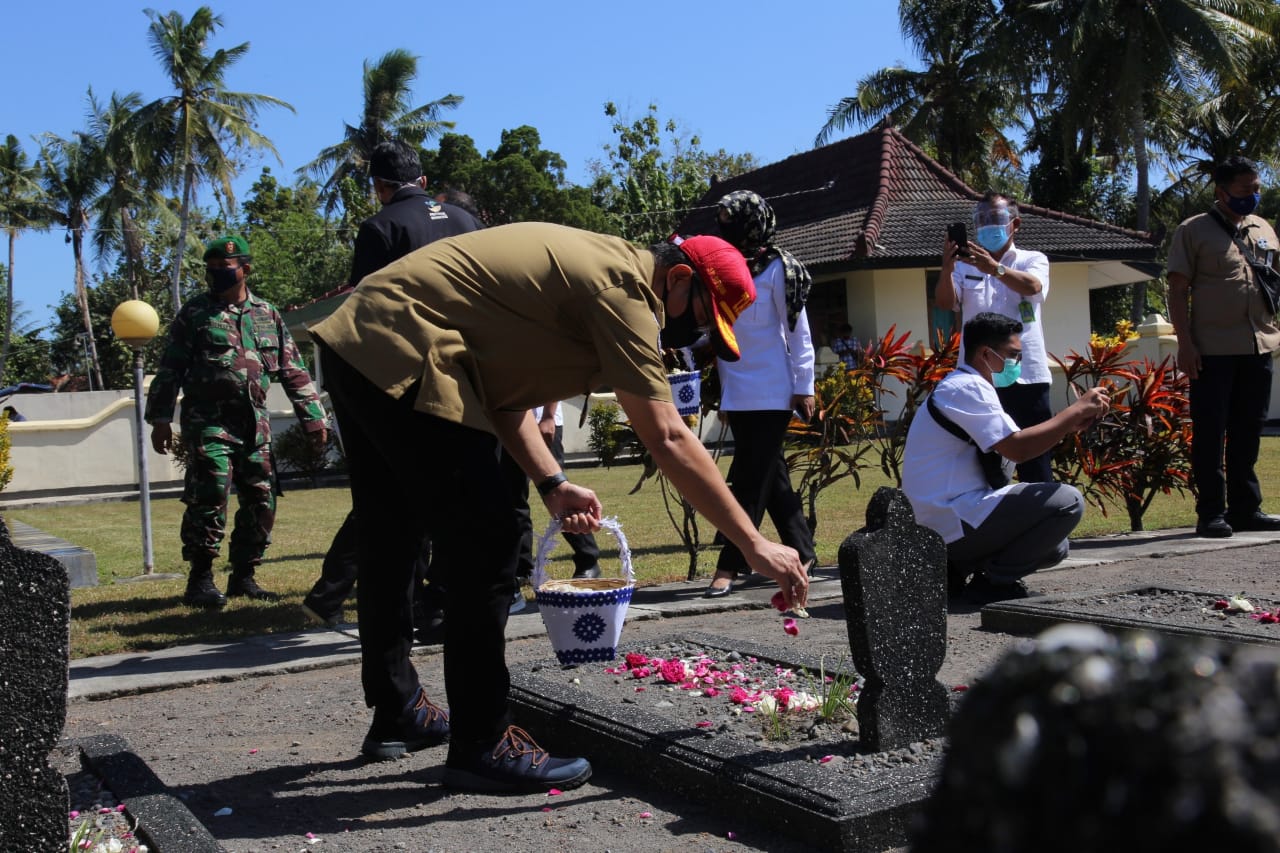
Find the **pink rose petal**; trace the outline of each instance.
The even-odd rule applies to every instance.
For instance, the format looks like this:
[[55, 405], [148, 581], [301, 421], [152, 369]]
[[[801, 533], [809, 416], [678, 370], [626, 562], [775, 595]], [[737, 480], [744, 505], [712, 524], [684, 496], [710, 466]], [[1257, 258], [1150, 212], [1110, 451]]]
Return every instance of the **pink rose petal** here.
[[248, 751], [249, 756], [250, 755], [256, 754], [260, 751], [256, 748], [253, 748]]
[[780, 590], [772, 596], [770, 603], [773, 607], [780, 612], [785, 612], [787, 608], [783, 592]]
[[796, 620], [792, 618], [784, 619], [783, 627], [786, 634], [793, 636], [798, 636], [799, 630]]
[[547, 813], [551, 812], [554, 810], [550, 807], [543, 807], [541, 810], [542, 812]]
[[697, 728], [708, 728], [713, 727], [714, 723], [712, 721], [704, 720], [705, 721], [700, 721], [695, 724]]
[[726, 838], [729, 840], [734, 840], [738, 837], [734, 831], [728, 831], [726, 834]]
[[550, 797], [562, 795], [563, 791], [557, 788], [552, 788], [548, 791], [547, 796]]
[[954, 693], [955, 692], [964, 692], [968, 690], [968, 685], [960, 684], [958, 685], [954, 685], [952, 689]]
[[825, 764], [831, 762], [835, 756], [830, 754], [824, 756], [819, 759], [819, 764]]
[[641, 819], [650, 819], [654, 816], [649, 811], [639, 812], [638, 817]]

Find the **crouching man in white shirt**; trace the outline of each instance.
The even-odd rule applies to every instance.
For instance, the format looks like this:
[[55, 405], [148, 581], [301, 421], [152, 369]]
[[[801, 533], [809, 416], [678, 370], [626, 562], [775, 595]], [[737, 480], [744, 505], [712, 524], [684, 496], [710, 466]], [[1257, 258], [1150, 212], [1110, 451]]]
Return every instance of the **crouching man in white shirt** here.
[[1085, 502], [1076, 487], [1057, 483], [1023, 483], [998, 485], [1000, 467], [992, 456], [985, 466], [979, 456], [993, 452], [1014, 464], [1043, 454], [1065, 436], [1091, 426], [1109, 409], [1107, 393], [1094, 388], [1047, 421], [1022, 429], [1003, 410], [995, 389], [1017, 381], [1022, 357], [1021, 323], [997, 313], [980, 313], [963, 326], [965, 362], [941, 380], [910, 426], [904, 453], [903, 488], [915, 512], [917, 522], [938, 532], [947, 544], [949, 589], [978, 604], [1028, 595], [1020, 578], [1062, 561], [1068, 553], [1068, 537], [1082, 517]]

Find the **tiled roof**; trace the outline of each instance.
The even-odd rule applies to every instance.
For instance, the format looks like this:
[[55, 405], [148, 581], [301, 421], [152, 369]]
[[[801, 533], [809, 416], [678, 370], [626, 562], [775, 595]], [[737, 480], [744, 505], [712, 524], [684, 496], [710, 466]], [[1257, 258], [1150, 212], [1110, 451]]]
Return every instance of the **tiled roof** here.
[[[824, 266], [907, 267], [937, 265], [949, 222], [971, 222], [974, 204], [983, 195], [936, 162], [894, 128], [875, 130], [797, 155], [740, 176], [717, 182], [679, 227], [681, 233], [712, 233], [714, 204], [724, 193], [748, 188], [768, 198], [780, 223], [775, 240], [817, 271]], [[1156, 247], [1146, 234], [1035, 206], [1019, 204], [1022, 220], [1017, 245], [1044, 252], [1053, 260], [1120, 260], [1140, 265], [1156, 258]]]

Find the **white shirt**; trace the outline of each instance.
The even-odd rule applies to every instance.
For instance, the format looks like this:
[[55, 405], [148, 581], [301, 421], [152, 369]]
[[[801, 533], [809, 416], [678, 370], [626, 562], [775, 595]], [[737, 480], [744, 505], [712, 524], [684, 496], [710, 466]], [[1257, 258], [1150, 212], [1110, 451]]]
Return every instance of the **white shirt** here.
[[813, 395], [815, 355], [806, 312], [799, 313], [794, 331], [787, 326], [784, 264], [780, 259], [774, 259], [755, 279], [758, 299], [738, 317], [732, 326], [742, 355], [738, 362], [717, 361], [721, 385], [721, 409], [725, 411], [791, 411], [793, 395]]
[[[961, 315], [961, 324], [982, 312], [995, 312], [1024, 323], [1021, 338], [1023, 353], [1020, 383], [1050, 383], [1052, 379], [1045, 347], [1040, 311], [1049, 291], [1049, 261], [1042, 252], [1018, 249], [1012, 244], [999, 261], [1008, 269], [1026, 272], [1036, 277], [1042, 286], [1038, 293], [1028, 296], [1017, 293], [992, 275], [988, 276], [968, 263], [958, 260], [953, 270], [952, 281]], [[1020, 305], [1024, 300], [1029, 304], [1034, 317], [1030, 322], [1024, 318]], [[965, 364], [965, 352], [962, 340], [958, 363]]]
[[[553, 415], [554, 425], [558, 427], [563, 427], [563, 406], [558, 404]], [[532, 411], [536, 423], [542, 420], [544, 408], [543, 406], [537, 406]]]
[[[937, 423], [923, 404], [911, 422], [903, 456], [903, 489], [913, 508], [917, 523], [937, 531], [947, 544], [960, 539], [964, 533], [961, 522], [977, 527], [987, 518], [1010, 488], [992, 489], [986, 480], [973, 445], [959, 439]], [[939, 381], [932, 394], [944, 414], [972, 437], [984, 452], [1020, 429], [1003, 410], [993, 385], [966, 363]]]

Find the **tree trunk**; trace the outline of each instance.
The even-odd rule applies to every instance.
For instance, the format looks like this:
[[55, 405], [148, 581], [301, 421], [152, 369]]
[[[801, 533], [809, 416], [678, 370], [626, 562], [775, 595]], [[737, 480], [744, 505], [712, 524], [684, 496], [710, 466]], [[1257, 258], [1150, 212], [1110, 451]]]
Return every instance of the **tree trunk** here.
[[184, 168], [184, 172], [179, 232], [174, 256], [171, 283], [171, 292], [175, 317], [182, 304], [180, 294], [180, 283], [182, 272], [182, 262], [184, 258], [190, 207], [190, 198], [194, 182], [195, 165], [189, 159]]
[[1135, 532], [1144, 531], [1143, 517], [1145, 513], [1146, 507], [1142, 501], [1131, 497], [1126, 497], [1125, 503], [1130, 523], [1130, 531]]
[[[1136, 230], [1146, 233], [1149, 229], [1150, 203], [1149, 162], [1145, 131], [1145, 119], [1140, 109], [1135, 109], [1131, 127], [1134, 143], [1136, 179]], [[1141, 281], [1132, 285], [1131, 319], [1135, 326], [1143, 322], [1146, 312], [1148, 281]]]
[[3, 380], [4, 372], [11, 343], [11, 338], [14, 321], [14, 302], [13, 297], [16, 230], [10, 228], [8, 232], [8, 261], [6, 287], [6, 318], [2, 345], [0, 345], [0, 385], [4, 384]]
[[75, 256], [76, 272], [75, 276], [76, 294], [81, 310], [90, 354], [91, 383], [96, 382], [97, 390], [105, 390], [98, 358], [92, 324], [83, 263], [82, 243], [83, 239], [81, 233], [77, 232], [73, 236], [73, 251]]
[[140, 299], [137, 270], [140, 265], [140, 255], [136, 230], [127, 207], [122, 206], [120, 215], [122, 232], [122, 237], [124, 244], [127, 275], [132, 299], [136, 300]]

